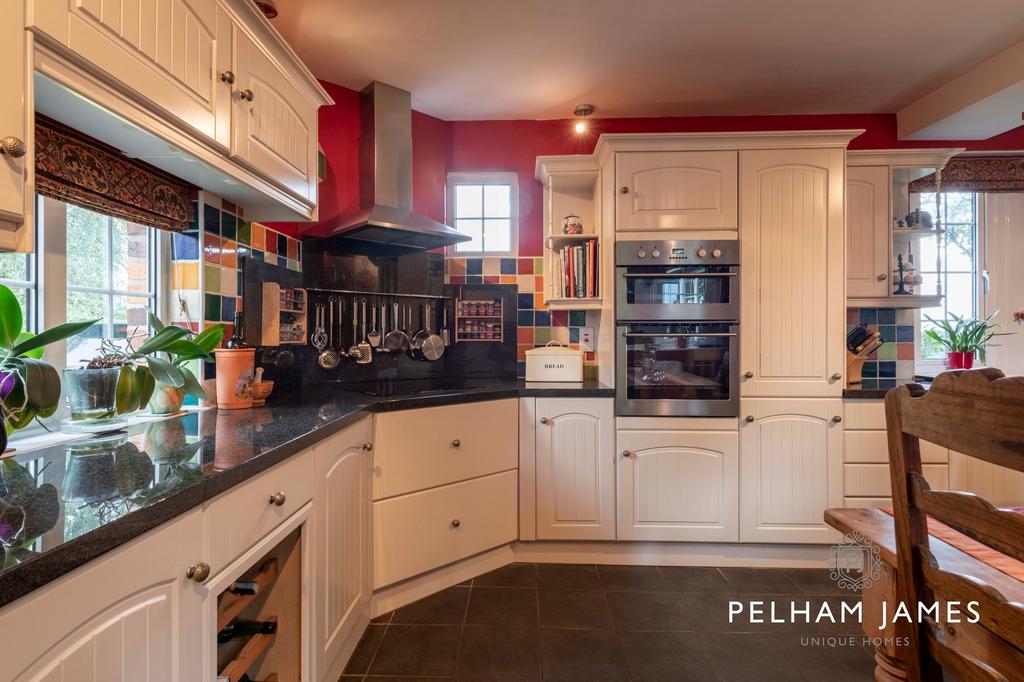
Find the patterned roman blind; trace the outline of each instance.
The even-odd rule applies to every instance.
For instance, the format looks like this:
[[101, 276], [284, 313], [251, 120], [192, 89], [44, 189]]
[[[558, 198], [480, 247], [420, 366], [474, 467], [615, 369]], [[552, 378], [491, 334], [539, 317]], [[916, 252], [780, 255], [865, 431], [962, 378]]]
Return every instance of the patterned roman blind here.
[[[956, 157], [950, 160], [941, 173], [941, 187], [943, 191], [997, 193], [1024, 192], [1024, 156], [999, 156], [997, 157]], [[931, 174], [914, 181], [910, 185], [910, 192], [935, 192], [935, 175]]]

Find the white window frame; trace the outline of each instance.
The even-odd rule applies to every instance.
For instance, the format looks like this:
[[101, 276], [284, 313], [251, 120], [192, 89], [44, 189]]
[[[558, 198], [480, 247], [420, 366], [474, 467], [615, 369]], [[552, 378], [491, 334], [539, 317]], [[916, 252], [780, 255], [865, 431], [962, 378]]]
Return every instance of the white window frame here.
[[519, 218], [518, 173], [509, 171], [496, 171], [492, 172], [448, 172], [446, 182], [446, 223], [454, 228], [456, 224], [455, 211], [455, 186], [459, 184], [490, 185], [510, 185], [510, 230], [509, 249], [504, 251], [474, 251], [458, 250], [456, 245], [447, 247], [447, 256], [452, 257], [518, 257]]
[[0, 278], [0, 284], [4, 285], [15, 291], [22, 290], [26, 291], [26, 309], [24, 313], [24, 325], [27, 331], [35, 332], [39, 329], [37, 324], [39, 305], [37, 299], [38, 294], [36, 253], [19, 254], [25, 258], [27, 263], [27, 278], [23, 280]]

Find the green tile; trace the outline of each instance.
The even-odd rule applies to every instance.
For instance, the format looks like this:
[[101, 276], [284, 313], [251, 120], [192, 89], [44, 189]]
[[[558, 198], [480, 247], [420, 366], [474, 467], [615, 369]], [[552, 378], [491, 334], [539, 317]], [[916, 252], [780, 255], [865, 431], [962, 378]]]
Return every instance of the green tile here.
[[569, 311], [569, 327], [579, 327], [586, 326], [586, 311]]
[[238, 219], [237, 236], [237, 240], [242, 243], [247, 245], [251, 245], [251, 228], [249, 222], [241, 218]]
[[541, 257], [536, 257], [534, 260], [534, 274], [543, 274], [544, 270], [543, 261], [545, 260]]
[[534, 330], [534, 344], [537, 346], [543, 346], [551, 340], [551, 327], [536, 327]]
[[287, 259], [287, 268], [294, 271], [299, 271], [299, 264], [297, 260], [293, 259]]
[[221, 297], [216, 294], [210, 294], [208, 293], [204, 295], [204, 320], [212, 322], [220, 322], [221, 312]]
[[877, 352], [877, 357], [879, 361], [895, 361], [897, 357], [897, 348], [896, 343], [886, 343], [880, 347]]
[[220, 268], [209, 264], [204, 264], [204, 291], [207, 293], [219, 294], [221, 290], [220, 285]]

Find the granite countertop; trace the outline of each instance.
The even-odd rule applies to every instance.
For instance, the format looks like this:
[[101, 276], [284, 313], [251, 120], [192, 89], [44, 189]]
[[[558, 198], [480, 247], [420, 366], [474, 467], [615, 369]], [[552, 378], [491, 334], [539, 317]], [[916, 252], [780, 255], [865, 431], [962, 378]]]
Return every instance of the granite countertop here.
[[370, 413], [517, 397], [614, 397], [614, 389], [593, 380], [578, 384], [532, 383], [509, 379], [464, 378], [441, 386], [419, 384], [416, 394], [404, 393], [390, 385], [316, 387], [317, 399], [284, 400], [267, 406], [237, 411], [201, 411], [133, 427], [105, 437], [83, 439], [0, 458], [0, 608], [155, 527], [170, 520], [331, 435]]
[[876, 400], [883, 399], [888, 391], [901, 385], [918, 384], [926, 389], [930, 387], [933, 377], [916, 376], [908, 378], [886, 378], [864, 379], [860, 385], [849, 385], [843, 390], [842, 397], [846, 399], [853, 399]]

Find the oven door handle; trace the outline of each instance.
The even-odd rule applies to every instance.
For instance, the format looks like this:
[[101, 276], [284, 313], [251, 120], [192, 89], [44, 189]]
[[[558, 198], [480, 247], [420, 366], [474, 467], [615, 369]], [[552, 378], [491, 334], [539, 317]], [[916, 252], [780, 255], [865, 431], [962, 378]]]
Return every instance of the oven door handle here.
[[629, 278], [657, 278], [661, 279], [680, 278], [724, 277], [735, 277], [739, 274], [735, 272], [713, 273], [634, 273], [624, 272], [623, 276]]
[[735, 337], [738, 333], [649, 333], [629, 333], [627, 332], [622, 335], [627, 338], [634, 337], [642, 337], [646, 338], [661, 337]]

